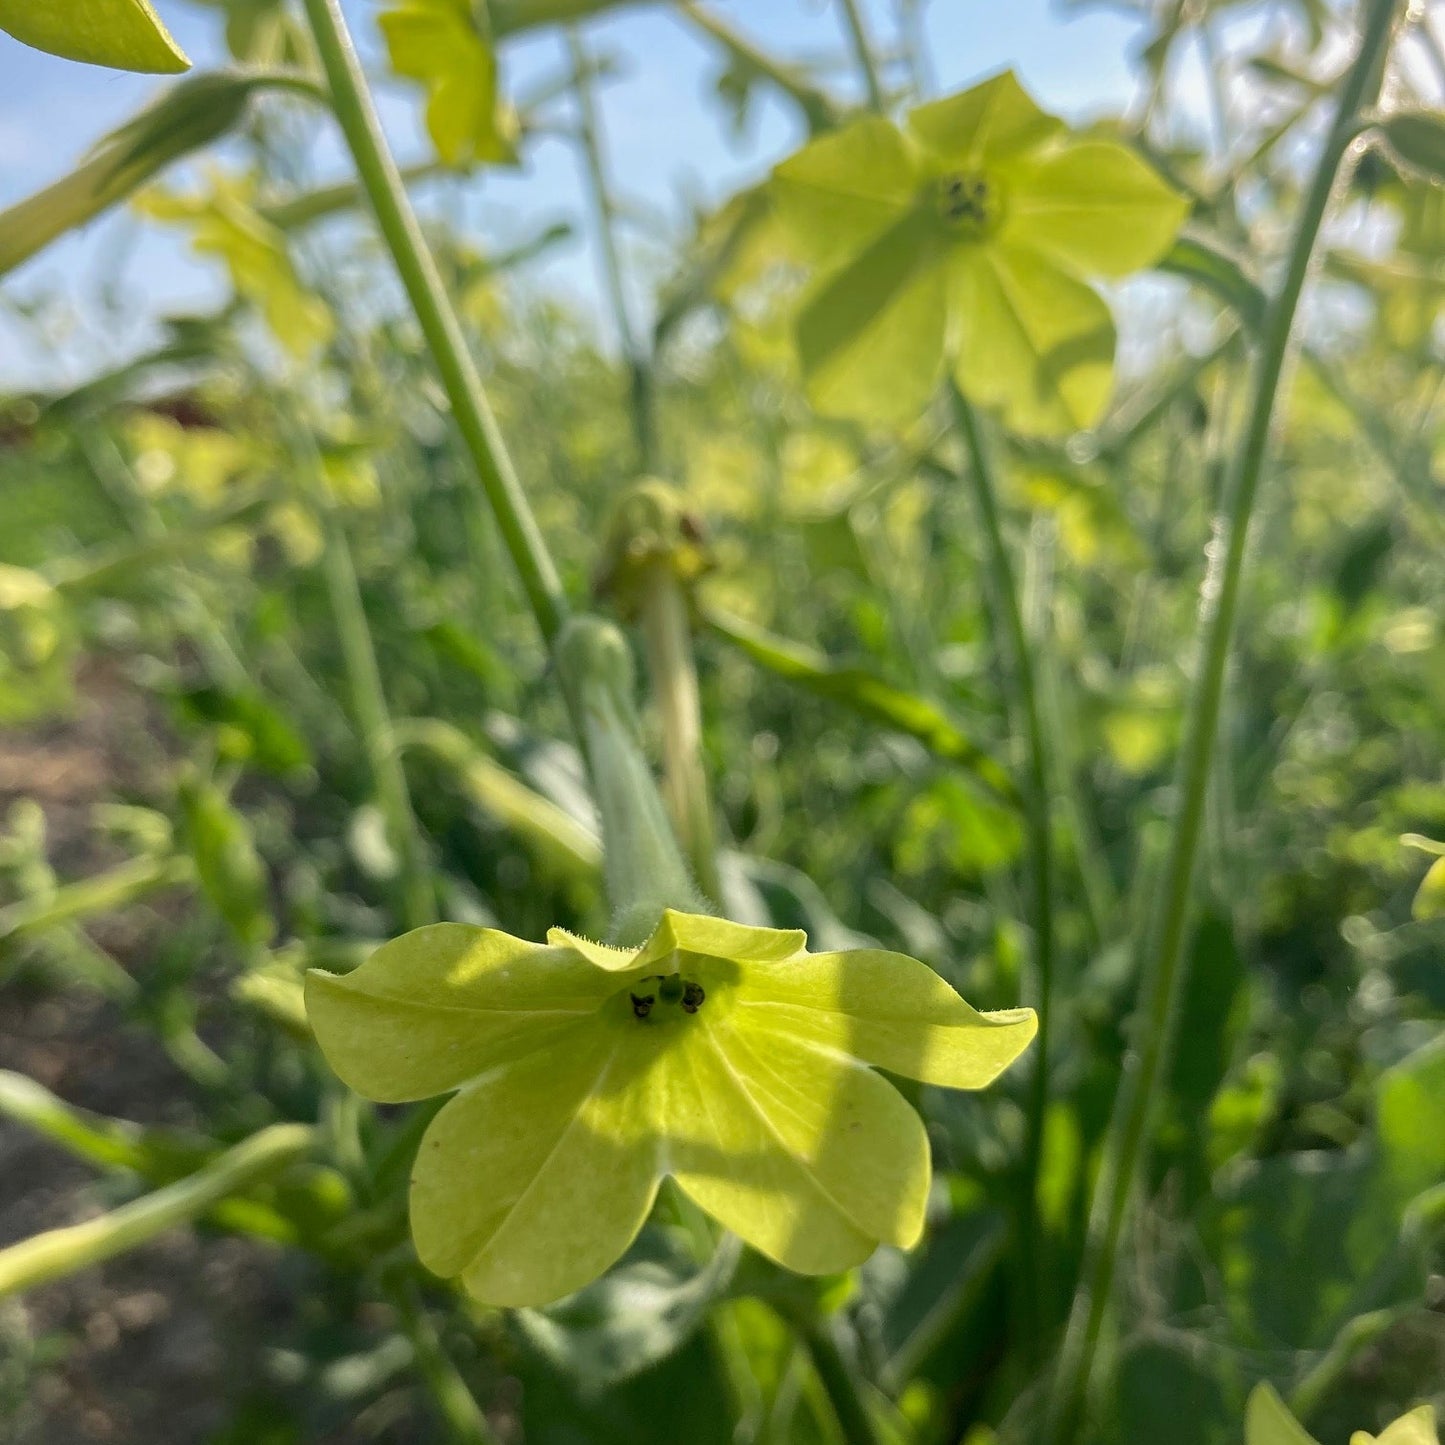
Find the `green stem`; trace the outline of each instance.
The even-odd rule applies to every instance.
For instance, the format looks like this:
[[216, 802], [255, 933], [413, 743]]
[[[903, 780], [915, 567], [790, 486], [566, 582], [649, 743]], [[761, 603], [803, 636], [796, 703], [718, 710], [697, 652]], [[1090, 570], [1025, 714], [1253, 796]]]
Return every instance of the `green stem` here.
[[1024, 732], [1027, 749], [1027, 784], [1024, 794], [1032, 866], [1030, 920], [1034, 935], [1035, 1003], [1039, 1016], [1028, 1107], [1028, 1124], [1022, 1185], [1024, 1218], [1020, 1241], [1025, 1289], [1024, 1330], [1030, 1341], [1040, 1340], [1039, 1313], [1043, 1288], [1040, 1229], [1037, 1197], [1048, 1099], [1054, 971], [1053, 842], [1050, 812], [1049, 762], [1036, 663], [999, 511], [995, 465], [978, 416], [956, 386], [949, 385], [955, 423], [968, 455], [967, 472], [982, 527], [988, 572], [1006, 660], [1011, 664], [1014, 683], [1013, 711]]
[[646, 940], [666, 907], [693, 912], [710, 911], [693, 884], [643, 750], [634, 701], [634, 670], [627, 641], [617, 627], [597, 617], [575, 616], [557, 640], [557, 664], [584, 749], [602, 824], [605, 887], [613, 913], [610, 942], [631, 946]]
[[496, 1445], [497, 1438], [481, 1408], [438, 1335], [414, 1282], [402, 1281], [387, 1290], [403, 1332], [412, 1346], [417, 1366], [446, 1429], [445, 1438], [451, 1445]]
[[839, 1344], [835, 1326], [830, 1318], [815, 1317], [796, 1322], [797, 1331], [832, 1407], [846, 1445], [882, 1445], [882, 1437], [868, 1409], [859, 1387], [857, 1366], [846, 1359]]
[[196, 869], [188, 857], [139, 857], [98, 875], [62, 886], [45, 897], [21, 900], [0, 909], [0, 945], [9, 946], [64, 924], [127, 907], [147, 894], [163, 888], [194, 882]]
[[702, 722], [690, 611], [686, 593], [674, 570], [664, 561], [651, 564], [642, 580], [638, 603], [638, 618], [643, 636], [653, 699], [659, 717], [663, 756], [663, 789], [669, 809], [702, 892], [716, 903], [722, 900], [712, 810], [702, 751]]
[[1332, 124], [1300, 211], [1280, 286], [1270, 303], [1254, 367], [1248, 416], [1230, 475], [1221, 560], [1205, 581], [1201, 622], [1201, 662], [1190, 701], [1177, 772], [1177, 809], [1158, 901], [1140, 953], [1142, 998], [1091, 1209], [1085, 1262], [1062, 1345], [1044, 1438], [1053, 1445], [1065, 1445], [1077, 1436], [1114, 1280], [1118, 1249], [1136, 1180], [1141, 1172], [1156, 1095], [1170, 1059], [1178, 1006], [1186, 979], [1191, 895], [1227, 670], [1241, 593], [1255, 499], [1268, 450], [1277, 397], [1290, 350], [1296, 311], [1323, 218], [1340, 177], [1343, 163], [1359, 133], [1358, 116], [1377, 89], [1399, 0], [1369, 0], [1360, 47], [1338, 97]]
[[310, 1147], [314, 1130], [298, 1123], [267, 1126], [192, 1175], [101, 1216], [79, 1224], [47, 1231], [0, 1251], [0, 1299], [78, 1271], [134, 1248], [166, 1230], [199, 1217], [221, 1200], [280, 1170]]
[[489, 405], [455, 313], [446, 294], [385, 138], [338, 0], [305, 0], [306, 11], [332, 95], [333, 107], [379, 225], [418, 320], [458, 426], [497, 521], [544, 639], [550, 645], [569, 613], [559, 577], [526, 498]]
[[869, 105], [874, 112], [883, 113], [886, 109], [886, 100], [869, 38], [856, 0], [839, 0], [855, 59], [866, 86]]
[[810, 82], [798, 71], [781, 63], [773, 56], [745, 38], [708, 9], [692, 0], [681, 0], [677, 8], [691, 24], [712, 38], [746, 68], [766, 78], [773, 87], [797, 106], [810, 130], [815, 135], [834, 128], [841, 119], [841, 109], [831, 97]]
[[630, 402], [640, 470], [647, 473], [656, 467], [656, 437], [653, 400], [654, 391], [651, 361], [638, 344], [629, 312], [621, 260], [616, 241], [616, 214], [602, 151], [602, 128], [591, 83], [595, 68], [575, 27], [568, 26], [566, 34], [579, 122], [578, 132], [584, 159], [594, 223], [603, 263], [603, 275], [629, 376]]

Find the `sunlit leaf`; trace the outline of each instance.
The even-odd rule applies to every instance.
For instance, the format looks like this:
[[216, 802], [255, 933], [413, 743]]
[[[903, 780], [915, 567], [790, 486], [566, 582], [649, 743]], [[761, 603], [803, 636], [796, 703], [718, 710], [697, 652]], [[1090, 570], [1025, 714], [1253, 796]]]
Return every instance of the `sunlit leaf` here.
[[121, 70], [155, 73], [177, 73], [189, 68], [189, 60], [166, 29], [149, 0], [0, 0], [0, 28], [30, 46], [65, 58]]
[[424, 84], [428, 94], [425, 123], [438, 155], [447, 165], [460, 166], [484, 160], [499, 161], [514, 158], [515, 121], [499, 104], [497, 89], [497, 63], [490, 37], [477, 24], [477, 11], [469, 0], [402, 0], [379, 17], [392, 67], [397, 74]]
[[1409, 171], [1430, 182], [1445, 183], [1445, 114], [1428, 111], [1400, 111], [1383, 118], [1380, 129], [1395, 158]]
[[282, 73], [221, 72], [194, 75], [178, 83], [132, 120], [99, 143], [91, 155], [63, 179], [0, 213], [0, 276], [19, 265], [61, 235], [89, 221], [128, 196], [181, 157], [216, 140], [242, 125], [252, 96], [262, 89], [289, 86]]

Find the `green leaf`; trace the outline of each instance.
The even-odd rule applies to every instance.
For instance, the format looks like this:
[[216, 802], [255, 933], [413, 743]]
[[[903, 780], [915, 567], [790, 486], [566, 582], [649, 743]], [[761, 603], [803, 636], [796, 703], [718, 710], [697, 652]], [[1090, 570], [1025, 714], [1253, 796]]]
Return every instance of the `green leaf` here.
[[1233, 310], [1246, 328], [1256, 332], [1263, 322], [1267, 301], [1263, 291], [1245, 272], [1241, 263], [1198, 235], [1186, 235], [1177, 239], [1159, 261], [1159, 269], [1191, 281], [1211, 292]]
[[908, 211], [812, 292], [798, 318], [797, 341], [803, 376], [810, 400], [820, 411], [884, 423], [907, 423], [922, 410], [935, 388], [942, 365], [948, 299], [934, 218], [923, 210]]
[[1432, 183], [1445, 183], [1445, 115], [1428, 111], [1400, 111], [1385, 117], [1379, 127], [1393, 155], [1405, 170]]
[[166, 29], [148, 0], [0, 0], [0, 28], [25, 44], [64, 58], [121, 70], [173, 74], [189, 69], [190, 62]]
[[1152, 265], [1169, 249], [1188, 211], [1188, 202], [1135, 153], [1112, 141], [1084, 140], [1022, 160], [1010, 171], [1006, 215], [1001, 236], [1030, 246], [1067, 267], [1091, 275], [1116, 279]]
[[348, 978], [310, 973], [306, 1004], [316, 1038], [342, 1079], [370, 1097], [394, 1103], [461, 1086], [423, 1137], [411, 1186], [411, 1225], [422, 1262], [494, 1305], [538, 1305], [580, 1289], [618, 1259], [637, 1236], [664, 1175], [753, 1248], [802, 1273], [832, 1273], [860, 1262], [882, 1241], [909, 1247], [921, 1231], [930, 1170], [926, 1135], [915, 1113], [869, 1063], [955, 1087], [981, 1088], [1026, 1047], [1036, 1026], [1031, 1011], [980, 1016], [920, 962], [875, 950], [810, 956], [803, 935], [668, 910], [641, 949], [612, 949], [553, 929], [546, 947], [465, 925], [437, 924], [388, 943]]
[[898, 688], [864, 669], [834, 662], [815, 650], [776, 635], [732, 615], [709, 607], [704, 614], [706, 625], [762, 667], [820, 697], [842, 703], [866, 718], [916, 738], [938, 757], [977, 767], [993, 788], [1011, 794], [1013, 790], [1002, 768], [972, 743], [935, 703]]
[[58, 182], [0, 213], [0, 276], [13, 269], [60, 236], [84, 224], [122, 200], [180, 158], [241, 126], [254, 93], [268, 87], [294, 88], [294, 78], [282, 73], [221, 71], [186, 78], [118, 130], [102, 140], [88, 159]]
[[592, 1396], [640, 1373], [677, 1351], [695, 1334], [731, 1281], [739, 1258], [740, 1240], [726, 1235], [707, 1264], [700, 1268], [667, 1246], [662, 1230], [646, 1229], [618, 1269], [549, 1310], [518, 1310], [512, 1322], [529, 1344], [562, 1375], [575, 1381], [582, 1394]]
[[915, 159], [899, 129], [883, 118], [869, 116], [814, 141], [775, 168], [770, 187], [775, 212], [804, 260], [825, 270], [869, 243], [913, 205], [920, 182]]
[[1318, 1445], [1295, 1418], [1273, 1387], [1267, 1383], [1260, 1383], [1251, 1393], [1247, 1402], [1245, 1422], [1245, 1445]]
[[908, 129], [935, 157], [948, 163], [968, 167], [1003, 164], [1040, 146], [1064, 130], [1063, 122], [1043, 111], [1025, 91], [1012, 71], [1007, 70], [961, 93], [915, 108], [908, 116]]
[[382, 14], [379, 20], [394, 72], [424, 84], [428, 94], [426, 125], [438, 155], [447, 165], [462, 166], [483, 160], [502, 161], [514, 159], [515, 124], [498, 106], [496, 57], [489, 37], [479, 27], [470, 0], [405, 0]]
[[249, 188], [243, 180], [218, 177], [211, 194], [193, 197], [150, 192], [137, 203], [138, 209], [153, 219], [189, 226], [193, 248], [200, 254], [214, 256], [225, 265], [237, 292], [258, 307], [275, 336], [292, 355], [302, 360], [331, 340], [335, 323], [326, 302], [305, 285], [294, 268], [285, 234], [250, 205]]
[[950, 263], [950, 309], [963, 320], [954, 372], [960, 388], [974, 401], [1001, 409], [1006, 425], [1027, 433], [1055, 433], [1090, 427], [1101, 417], [1111, 394], [1115, 332], [1108, 306], [1089, 286], [1056, 267], [1050, 260], [1024, 246], [983, 245], [957, 250]]
[[196, 864], [197, 876], [209, 900], [240, 940], [251, 945], [264, 944], [274, 935], [275, 923], [270, 911], [268, 877], [246, 821], [219, 789], [206, 782], [183, 783], [179, 796], [185, 816], [187, 840]]

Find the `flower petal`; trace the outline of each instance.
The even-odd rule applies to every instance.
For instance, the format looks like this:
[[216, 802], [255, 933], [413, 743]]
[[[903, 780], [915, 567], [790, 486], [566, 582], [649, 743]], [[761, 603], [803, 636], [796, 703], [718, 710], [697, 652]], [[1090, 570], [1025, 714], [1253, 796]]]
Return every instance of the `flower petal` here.
[[649, 1051], [635, 1049], [628, 1022], [605, 1018], [576, 1025], [560, 1045], [516, 1060], [477, 1079], [441, 1110], [424, 1135], [412, 1176], [410, 1208], [413, 1235], [421, 1262], [441, 1276], [461, 1275], [468, 1290], [481, 1301], [500, 1306], [540, 1305], [577, 1290], [605, 1271], [635, 1239], [653, 1203], [660, 1174], [644, 1083]]
[[1151, 265], [1168, 250], [1187, 214], [1188, 202], [1134, 152], [1112, 141], [1086, 140], [1023, 162], [1011, 179], [1004, 237], [1030, 246], [1087, 274], [1117, 278]]
[[1111, 392], [1115, 331], [1107, 303], [1087, 285], [1032, 248], [1000, 242], [958, 248], [951, 265], [951, 309], [959, 320], [954, 372], [962, 391], [977, 403], [1001, 406], [1007, 425], [1026, 433], [1058, 434], [1092, 425], [1103, 412]]
[[667, 909], [652, 935], [636, 957], [634, 966], [643, 971], [675, 951], [697, 954], [744, 964], [755, 962], [773, 962], [793, 957], [805, 950], [807, 939], [803, 930], [783, 930], [737, 924], [720, 918]]
[[619, 947], [596, 942], [558, 927], [553, 927], [547, 931], [547, 941], [551, 946], [569, 948], [580, 954], [595, 967], [610, 973], [625, 972], [634, 966], [639, 952], [637, 948]]
[[930, 967], [908, 956], [879, 950], [855, 950], [811, 955], [770, 968], [750, 968], [739, 979], [734, 1002], [738, 1030], [785, 1029], [814, 1046], [840, 1051], [898, 1074], [945, 1087], [975, 1089], [986, 1087], [1023, 1052], [1036, 1033], [1038, 1019], [1031, 1008], [981, 1014], [970, 1006]]
[[1006, 70], [961, 93], [931, 102], [908, 113], [908, 128], [935, 160], [954, 166], [973, 167], [1005, 163], [1037, 147], [1063, 129], [1063, 122], [1043, 111], [1024, 90], [1012, 70]]
[[946, 287], [942, 243], [935, 216], [923, 210], [908, 213], [812, 292], [799, 316], [797, 338], [804, 381], [809, 397], [820, 412], [880, 423], [909, 423], [916, 419], [933, 393], [942, 366], [946, 316]]
[[702, 1011], [698, 1023], [666, 1057], [658, 1098], [667, 1130], [664, 1147], [668, 1170], [693, 1201], [759, 1251], [786, 1267], [802, 1273], [830, 1273], [861, 1263], [882, 1240], [909, 1248], [921, 1232], [930, 1175], [928, 1144], [921, 1121], [896, 1090], [878, 1075], [836, 1051], [821, 1048], [759, 1018], [742, 1021], [736, 1012], [711, 1017]]
[[825, 269], [846, 258], [880, 233], [913, 204], [918, 188], [917, 161], [899, 128], [881, 117], [871, 116], [860, 119], [811, 143], [776, 167], [770, 186], [776, 215], [786, 229], [801, 260]]
[[366, 1097], [387, 1103], [432, 1097], [524, 1053], [547, 1046], [580, 1020], [590, 1017], [618, 988], [618, 980], [569, 949], [543, 947], [494, 930], [447, 922], [415, 930], [380, 947], [356, 972], [340, 977], [312, 969], [306, 979], [307, 1014], [324, 1055], [340, 1078]]

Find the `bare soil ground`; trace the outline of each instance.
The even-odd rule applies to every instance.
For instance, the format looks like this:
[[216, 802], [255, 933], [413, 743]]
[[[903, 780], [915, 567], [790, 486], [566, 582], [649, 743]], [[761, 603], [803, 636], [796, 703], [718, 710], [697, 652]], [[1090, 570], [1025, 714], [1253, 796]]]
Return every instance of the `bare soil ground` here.
[[[224, 1403], [253, 1370], [270, 1321], [287, 1306], [276, 1294], [274, 1262], [263, 1245], [179, 1229], [120, 1259], [0, 1305], [0, 1445], [189, 1445], [210, 1439], [224, 1416]], [[118, 668], [83, 671], [76, 716], [0, 735], [0, 821], [19, 798], [35, 798], [46, 815], [50, 861], [62, 879], [82, 878], [118, 860], [92, 827], [93, 805], [119, 797], [143, 797], [164, 770], [168, 748], [165, 730]], [[198, 1124], [194, 1086], [146, 1033], [93, 990], [23, 975], [0, 980], [0, 1066], [27, 1074], [67, 1101], [110, 1115], [154, 1124]], [[19, 1126], [0, 1120], [0, 1245], [86, 1218], [118, 1200], [92, 1168]], [[160, 898], [92, 926], [92, 937], [137, 976], [174, 900]]]

